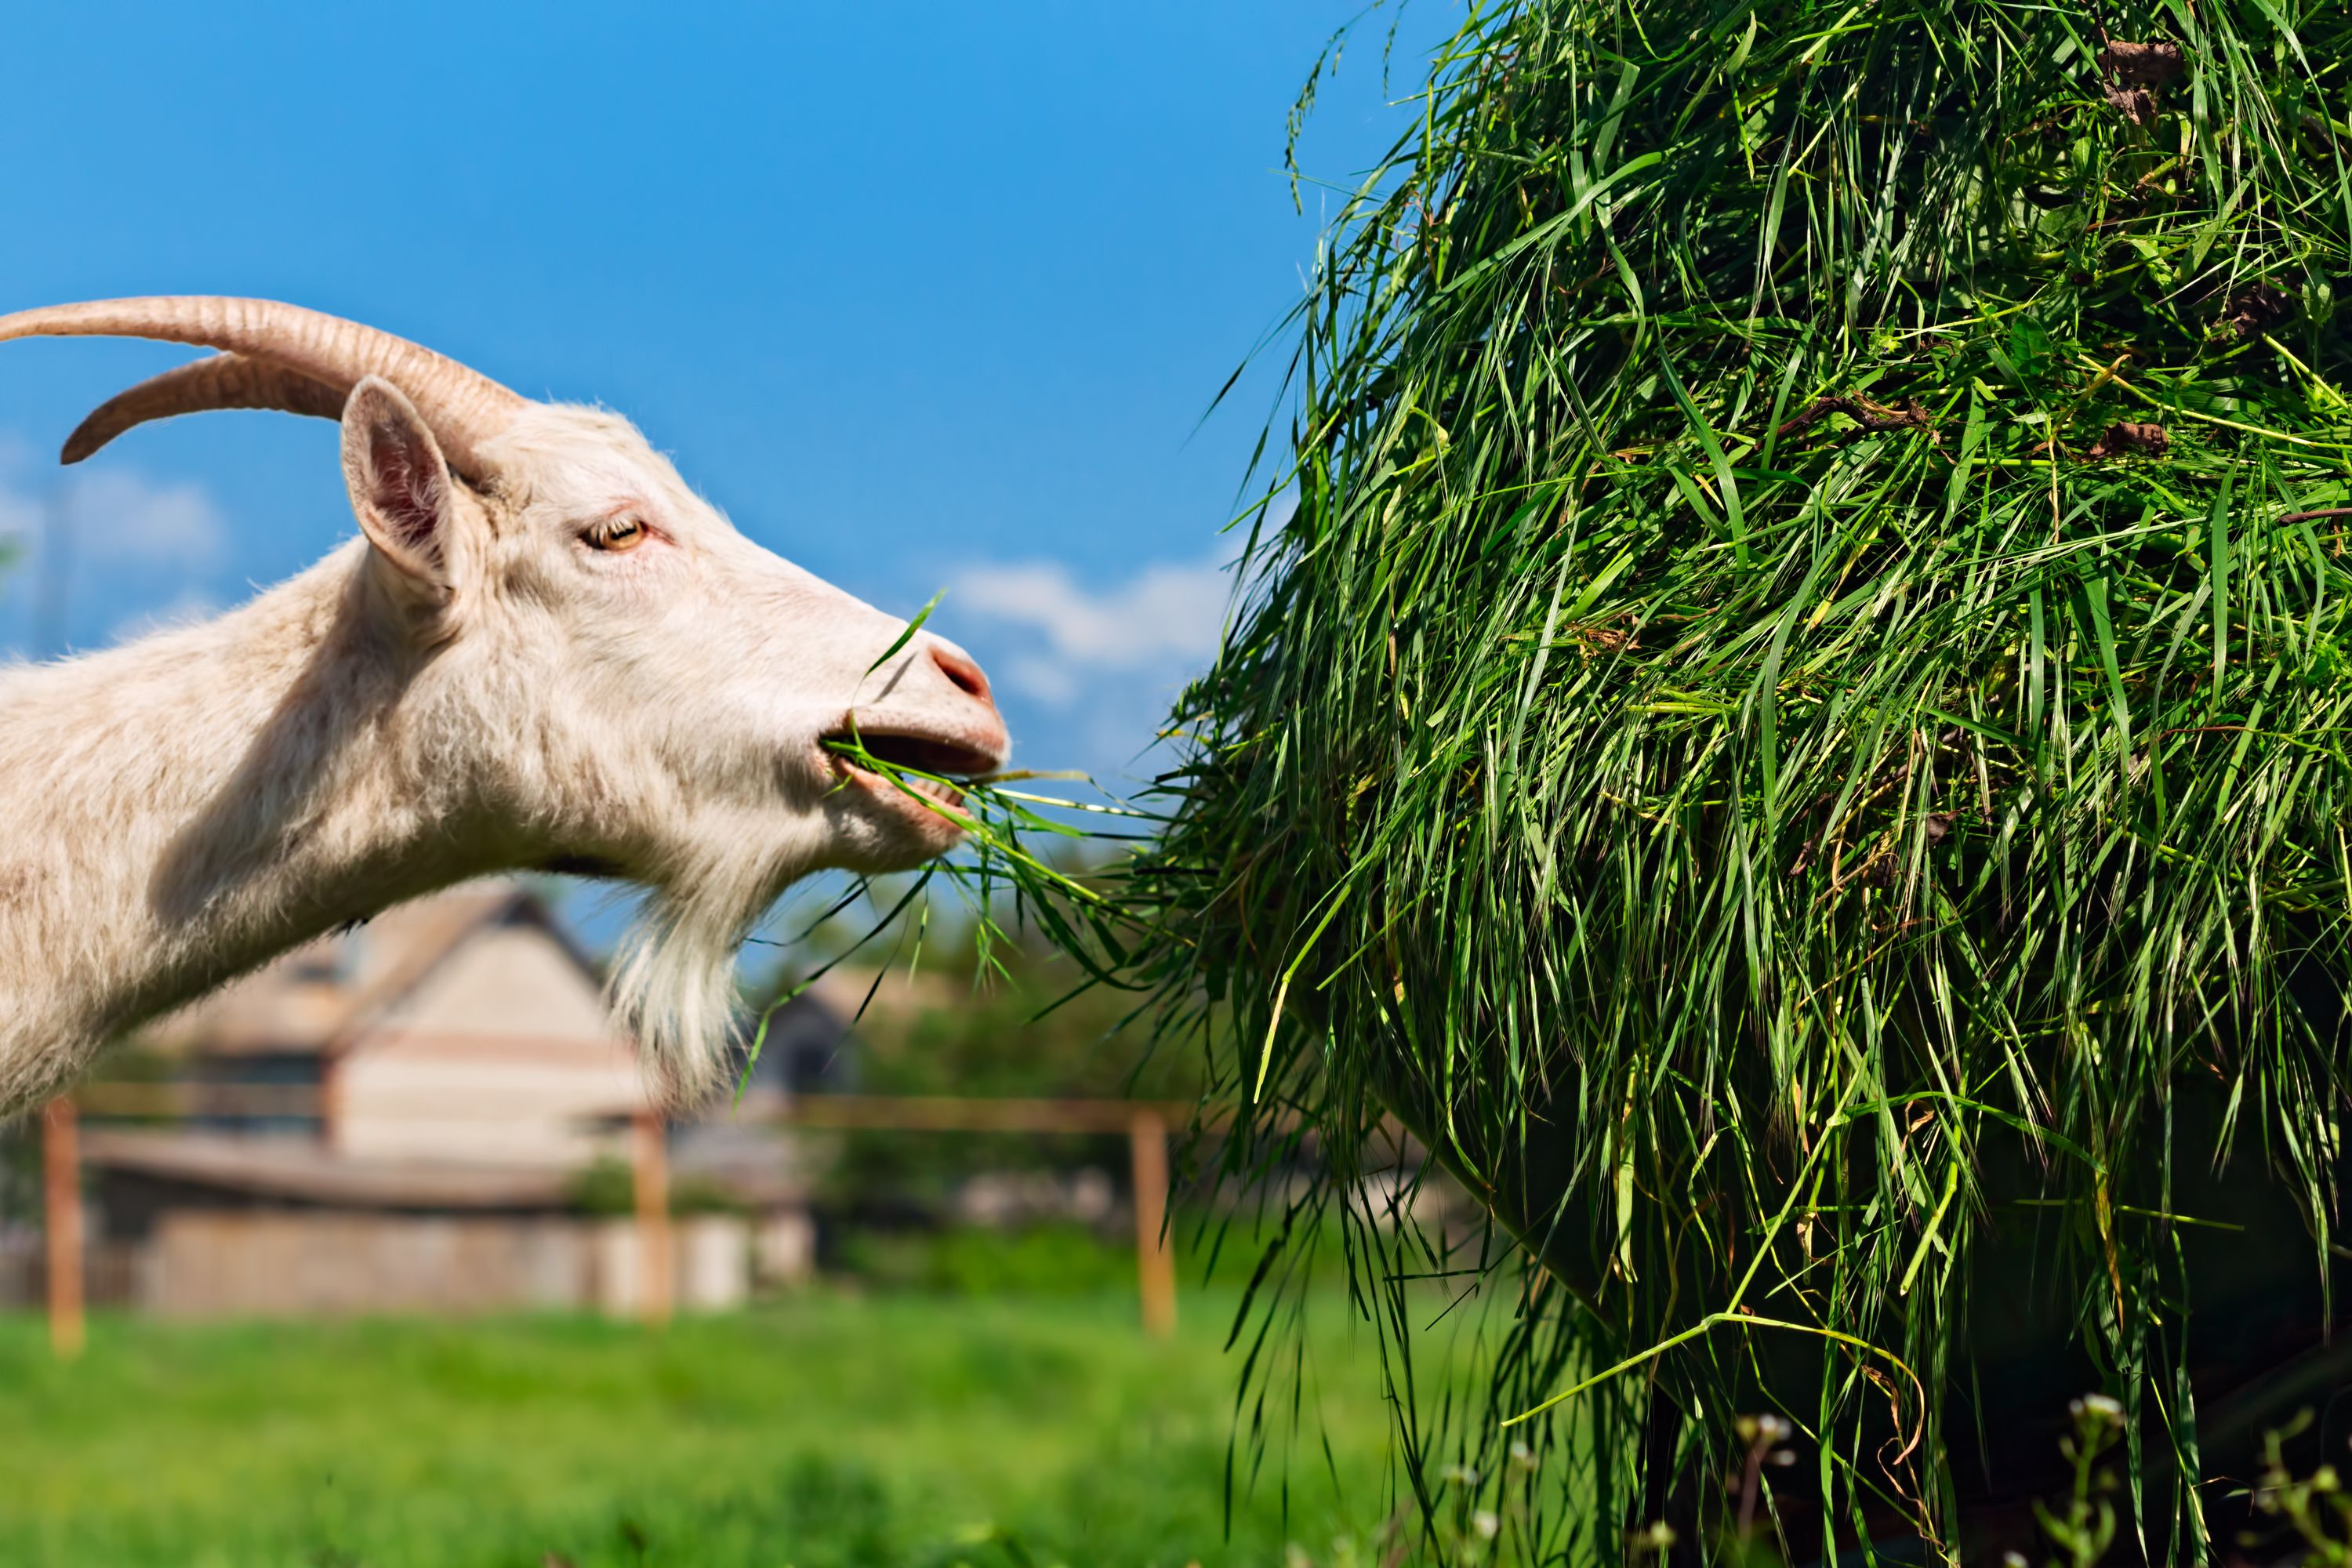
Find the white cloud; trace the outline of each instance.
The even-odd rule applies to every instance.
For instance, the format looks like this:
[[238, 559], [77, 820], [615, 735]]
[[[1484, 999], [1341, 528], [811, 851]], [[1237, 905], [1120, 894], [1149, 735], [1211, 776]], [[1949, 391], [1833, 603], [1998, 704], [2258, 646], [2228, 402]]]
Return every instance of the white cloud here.
[[55, 508], [59, 524], [69, 531], [73, 553], [82, 559], [128, 563], [184, 571], [203, 571], [220, 563], [227, 539], [222, 516], [205, 489], [192, 482], [157, 482], [129, 468], [108, 468], [71, 473], [47, 484], [30, 479], [31, 454], [20, 439], [0, 437], [0, 532], [29, 550], [38, 550]]
[[1027, 629], [1041, 637], [1052, 658], [1028, 652], [1005, 666], [1006, 679], [1043, 701], [1063, 706], [1074, 700], [1090, 674], [1160, 672], [1205, 663], [1216, 651], [1231, 584], [1225, 571], [1215, 563], [1154, 563], [1126, 581], [1095, 592], [1082, 586], [1064, 565], [1053, 563], [1012, 563], [973, 566], [953, 584], [949, 598], [959, 618], [976, 615]]
[[1067, 661], [1031, 653], [1014, 656], [1004, 667], [1003, 679], [1015, 689], [1053, 706], [1067, 707], [1082, 693], [1077, 674]]
[[[0, 431], [0, 540], [16, 556], [10, 570], [0, 575], [0, 605], [5, 605], [6, 641], [28, 633], [86, 647], [94, 633], [104, 641], [213, 613], [210, 591], [228, 558], [230, 542], [221, 511], [203, 486], [192, 482], [158, 480], [130, 468], [114, 466], [59, 472], [19, 437]], [[46, 626], [35, 600], [62, 590], [67, 616], [64, 624]], [[39, 558], [52, 537], [63, 540], [59, 575]]]
[[206, 492], [194, 483], [155, 483], [130, 469], [98, 470], [69, 483], [63, 495], [66, 522], [73, 531], [77, 544], [95, 558], [135, 561], [153, 566], [202, 570], [215, 564], [223, 555], [226, 539], [221, 516]]

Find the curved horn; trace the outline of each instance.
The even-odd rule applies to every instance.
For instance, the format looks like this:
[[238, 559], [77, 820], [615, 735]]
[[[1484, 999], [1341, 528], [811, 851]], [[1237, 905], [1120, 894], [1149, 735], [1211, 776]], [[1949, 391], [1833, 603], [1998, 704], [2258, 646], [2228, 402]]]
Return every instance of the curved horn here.
[[55, 306], [0, 316], [0, 342], [32, 336], [129, 336], [212, 347], [284, 367], [345, 394], [367, 374], [380, 375], [400, 388], [418, 409], [454, 468], [472, 479], [487, 477], [481, 450], [526, 404], [517, 394], [461, 364], [400, 337], [336, 317], [277, 301], [224, 297], [195, 296], [136, 298]]
[[71, 465], [88, 458], [121, 435], [143, 423], [205, 410], [235, 408], [271, 409], [339, 420], [348, 395], [345, 391], [286, 366], [229, 352], [190, 363], [144, 381], [109, 400], [83, 420], [64, 444], [60, 461]]

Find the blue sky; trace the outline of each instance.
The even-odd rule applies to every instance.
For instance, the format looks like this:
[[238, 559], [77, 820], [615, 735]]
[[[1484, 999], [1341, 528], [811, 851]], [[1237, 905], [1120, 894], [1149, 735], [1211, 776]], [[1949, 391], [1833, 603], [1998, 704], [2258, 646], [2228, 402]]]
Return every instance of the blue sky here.
[[[1318, 193], [1297, 216], [1280, 166], [1285, 113], [1318, 47], [1361, 0], [1054, 5], [43, 6], [12, 15], [0, 132], [11, 149], [0, 309], [131, 293], [214, 292], [273, 296], [356, 317], [439, 348], [532, 395], [600, 401], [632, 416], [751, 536], [876, 604], [906, 615], [945, 587], [935, 623], [991, 668], [1026, 764], [1126, 770], [1184, 674], [1213, 648], [1231, 543], [1219, 538], [1273, 388], [1263, 382], [1195, 429], [1224, 376], [1298, 295], [1319, 222]], [[0, 581], [0, 644], [40, 653], [39, 584], [63, 581], [66, 637], [84, 648], [236, 600], [310, 562], [352, 531], [329, 425], [280, 415], [223, 413], [139, 430], [79, 470], [55, 467], [56, 444], [96, 402], [189, 353], [163, 345], [70, 341], [0, 345], [0, 527], [37, 554], [44, 520], [61, 506], [71, 552], [48, 563], [25, 556]], [[1343, 184], [1409, 121], [1383, 102], [1377, 19], [1325, 93], [1306, 149], [1309, 171]]]

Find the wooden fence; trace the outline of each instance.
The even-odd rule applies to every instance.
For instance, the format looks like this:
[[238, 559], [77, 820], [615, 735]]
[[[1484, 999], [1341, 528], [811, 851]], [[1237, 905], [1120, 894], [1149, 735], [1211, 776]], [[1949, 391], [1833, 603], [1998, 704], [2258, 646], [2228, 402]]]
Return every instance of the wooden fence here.
[[[977, 1099], [831, 1095], [795, 1097], [762, 1120], [812, 1129], [946, 1132], [1124, 1134], [1128, 1140], [1134, 1194], [1138, 1289], [1143, 1327], [1155, 1337], [1175, 1329], [1174, 1267], [1168, 1237], [1169, 1136], [1194, 1112], [1191, 1104], [1137, 1100]], [[87, 1268], [82, 1227], [79, 1127], [82, 1116], [173, 1119], [201, 1115], [316, 1116], [322, 1109], [320, 1092], [309, 1087], [100, 1082], [48, 1102], [42, 1114], [48, 1322], [54, 1352], [65, 1360], [79, 1355], [85, 1340], [83, 1285]], [[637, 1295], [637, 1313], [649, 1323], [664, 1323], [672, 1312], [670, 1261], [674, 1252], [664, 1124], [646, 1111], [634, 1118], [632, 1135], [635, 1222], [647, 1286]]]
[[825, 1129], [1052, 1134], [1066, 1133], [1124, 1133], [1129, 1141], [1134, 1201], [1139, 1294], [1144, 1328], [1157, 1338], [1172, 1333], [1175, 1324], [1174, 1266], [1167, 1234], [1166, 1199], [1169, 1187], [1169, 1142], [1171, 1129], [1193, 1113], [1190, 1104], [1133, 1100], [981, 1099], [831, 1095], [795, 1097], [781, 1115], [788, 1124]]

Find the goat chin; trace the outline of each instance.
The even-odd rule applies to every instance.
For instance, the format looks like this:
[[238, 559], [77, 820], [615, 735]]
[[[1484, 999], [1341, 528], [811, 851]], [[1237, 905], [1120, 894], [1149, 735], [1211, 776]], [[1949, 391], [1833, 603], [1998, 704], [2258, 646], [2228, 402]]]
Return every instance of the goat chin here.
[[628, 934], [610, 986], [614, 1019], [638, 1042], [641, 1064], [652, 1087], [667, 1106], [674, 1109], [694, 1103], [718, 1087], [735, 1054], [741, 1019], [732, 972], [736, 947], [729, 933], [712, 931], [690, 912], [657, 907]]
[[654, 887], [637, 921], [625, 937], [609, 982], [609, 1001], [615, 1019], [638, 1043], [642, 1067], [657, 1096], [673, 1108], [692, 1104], [719, 1088], [739, 1058], [743, 1016], [736, 978], [736, 956], [761, 918], [788, 886], [807, 871], [810, 845], [786, 844], [769, 856], [746, 855], [740, 840], [691, 855], [691, 863], [668, 868]]

